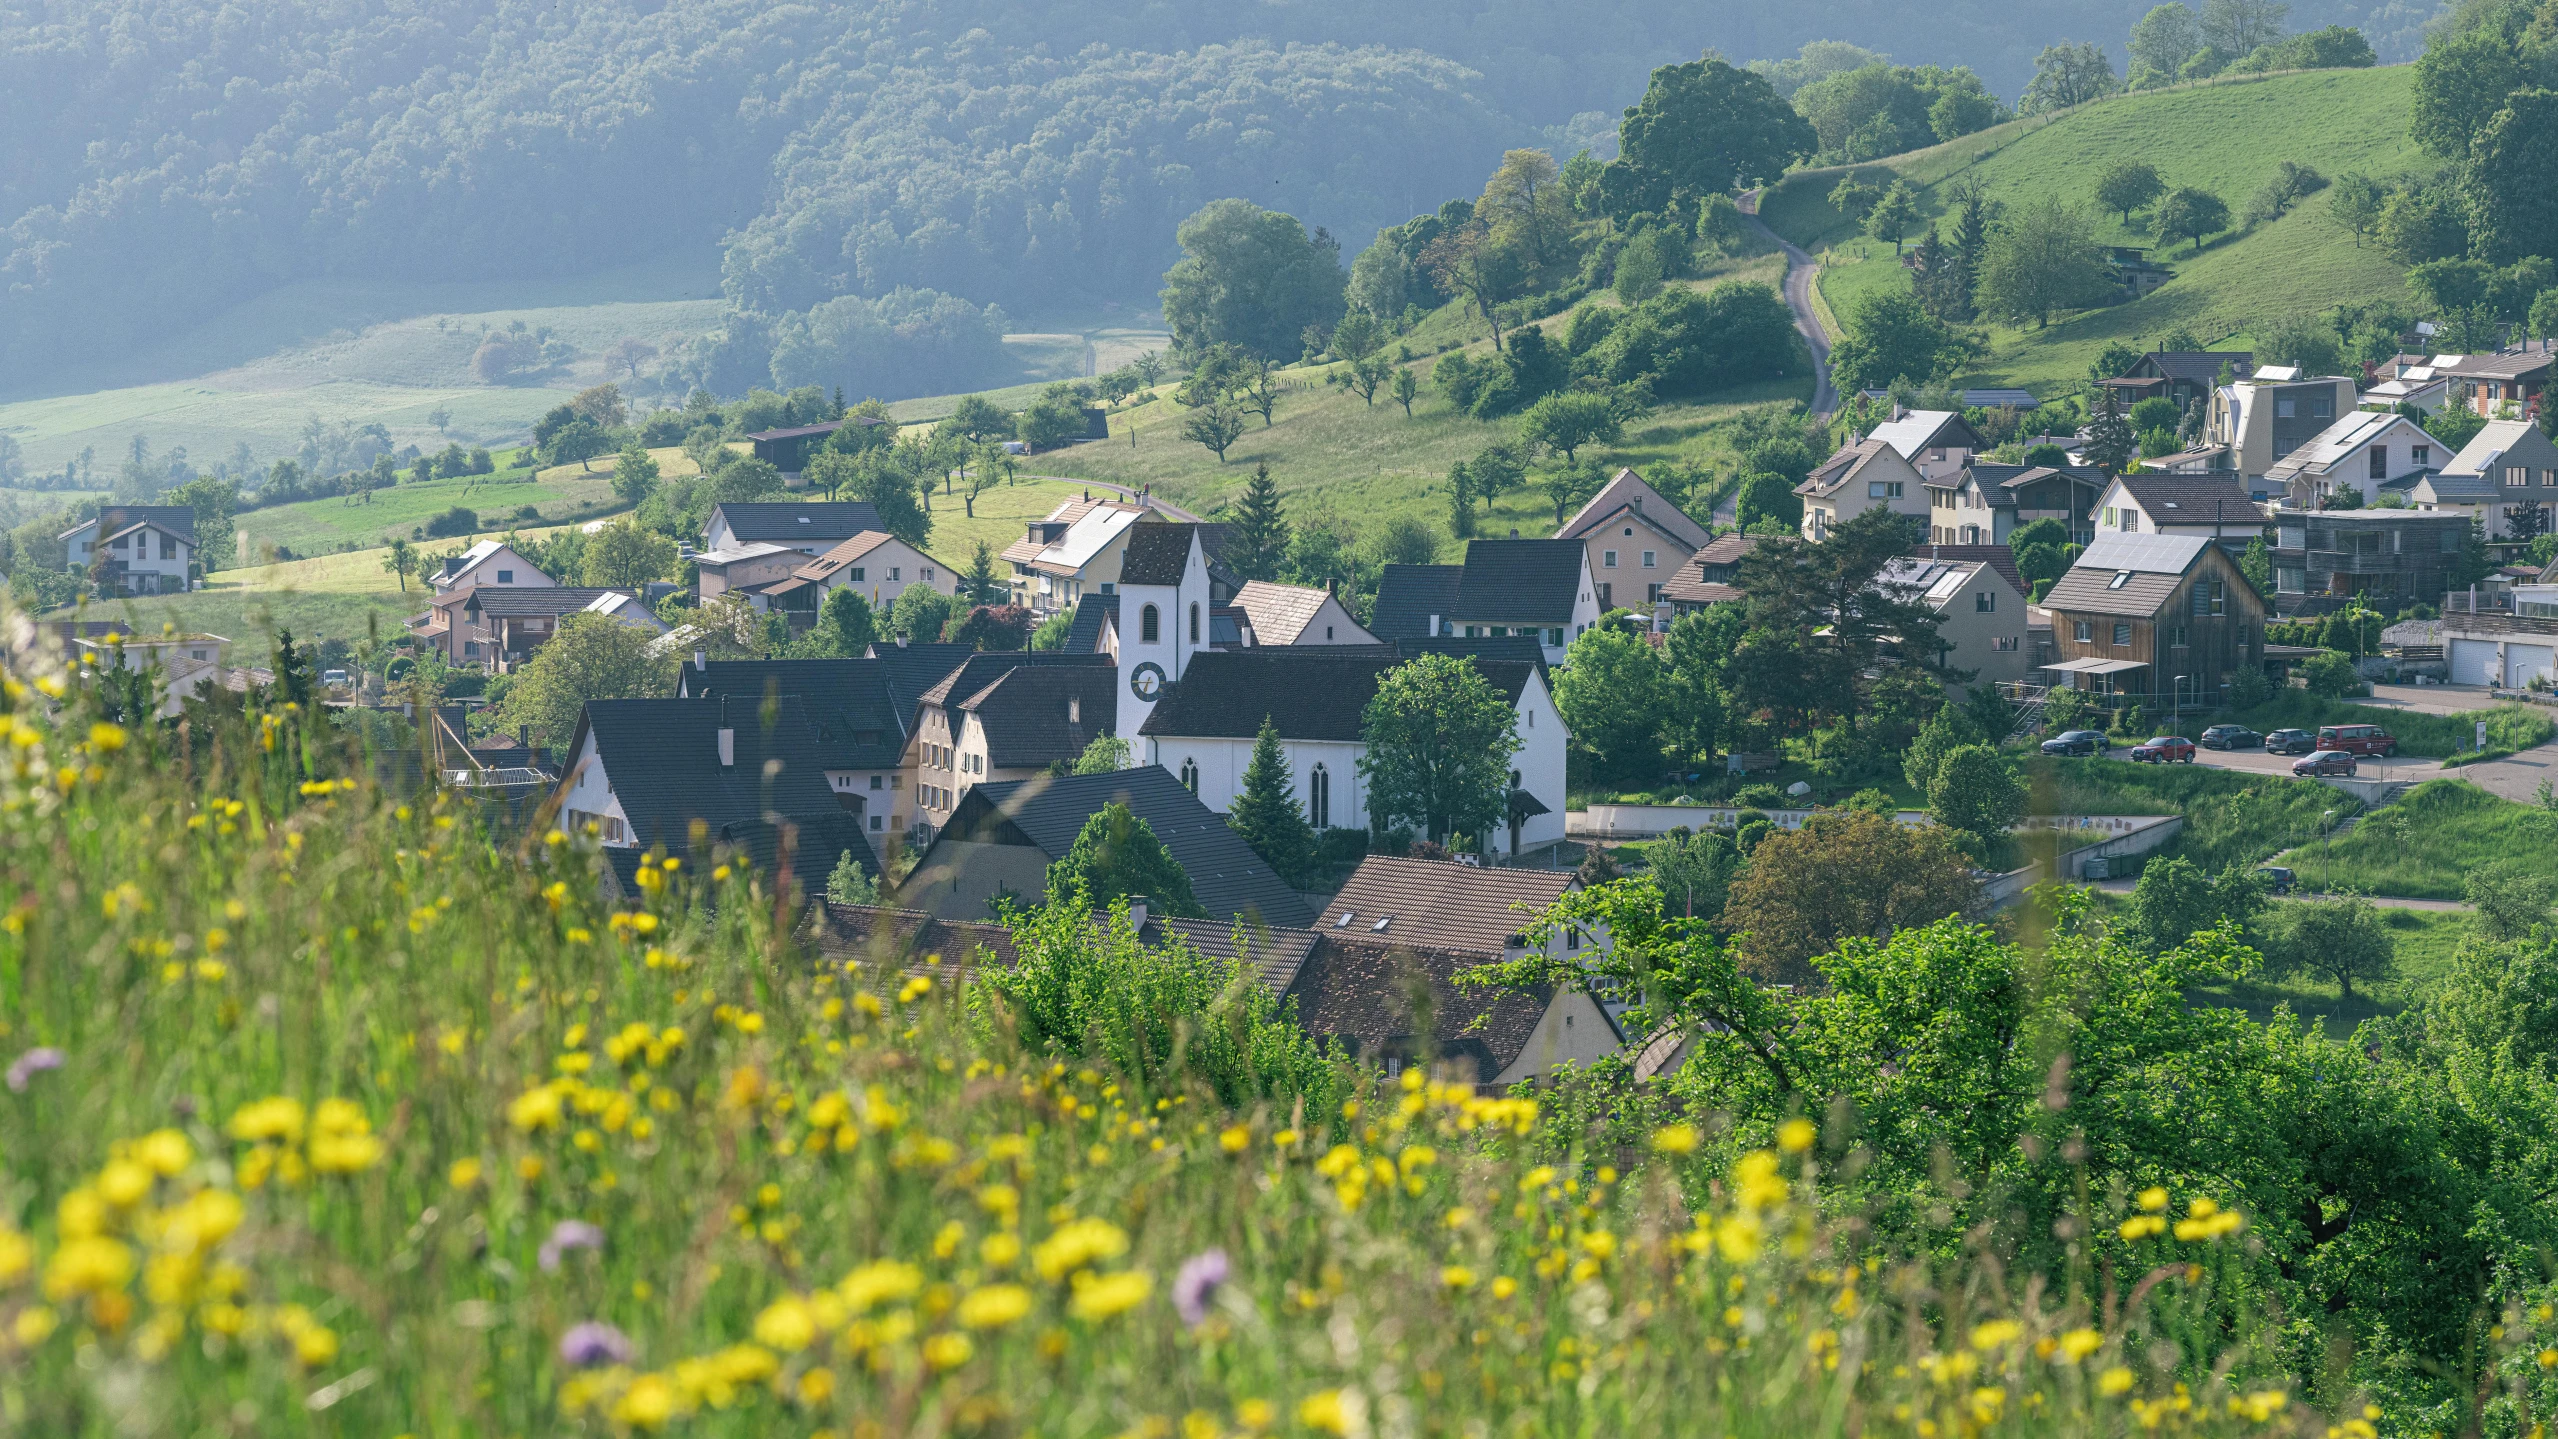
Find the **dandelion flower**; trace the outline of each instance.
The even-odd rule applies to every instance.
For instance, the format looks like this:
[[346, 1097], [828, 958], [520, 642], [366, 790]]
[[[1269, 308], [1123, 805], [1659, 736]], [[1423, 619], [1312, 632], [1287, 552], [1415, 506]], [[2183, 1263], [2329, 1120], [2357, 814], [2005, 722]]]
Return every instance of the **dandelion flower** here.
[[2117, 1366], [2105, 1370], [2098, 1378], [2099, 1393], [2109, 1396], [2117, 1396], [2127, 1392], [2133, 1387], [2134, 1379], [2132, 1371], [2126, 1367]]
[[1015, 1284], [995, 1284], [975, 1289], [961, 1299], [956, 1310], [958, 1322], [965, 1328], [982, 1330], [1006, 1327], [1027, 1316], [1032, 1306], [1032, 1296], [1027, 1289]]
[[763, 1310], [754, 1321], [753, 1334], [758, 1343], [788, 1353], [794, 1353], [806, 1348], [817, 1338], [818, 1327], [810, 1306], [800, 1298], [792, 1296], [777, 1301]]
[[1672, 1155], [1685, 1155], [1695, 1152], [1700, 1142], [1699, 1132], [1692, 1126], [1682, 1123], [1664, 1127], [1656, 1131], [1652, 1138], [1652, 1145], [1656, 1152]]
[[1777, 1132], [1779, 1145], [1787, 1152], [1800, 1153], [1807, 1151], [1811, 1148], [1817, 1136], [1817, 1127], [1808, 1120], [1797, 1118], [1780, 1125]]
[[2076, 1363], [2095, 1353], [2104, 1343], [2102, 1334], [2095, 1329], [2083, 1327], [2066, 1332], [2059, 1337], [2058, 1347], [2067, 1362]]
[[1152, 1276], [1144, 1270], [1131, 1270], [1095, 1278], [1078, 1286], [1068, 1306], [1075, 1317], [1096, 1322], [1109, 1319], [1136, 1307], [1151, 1294]]
[[955, 1333], [942, 1333], [933, 1336], [925, 1341], [922, 1347], [923, 1356], [930, 1367], [937, 1371], [950, 1370], [966, 1363], [973, 1354], [973, 1343], [967, 1336]]

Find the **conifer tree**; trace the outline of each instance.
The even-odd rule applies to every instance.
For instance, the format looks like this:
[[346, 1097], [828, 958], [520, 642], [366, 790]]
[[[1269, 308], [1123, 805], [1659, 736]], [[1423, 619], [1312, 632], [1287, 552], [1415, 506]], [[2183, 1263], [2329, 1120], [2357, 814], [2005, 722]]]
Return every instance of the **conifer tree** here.
[[969, 569], [961, 585], [961, 593], [979, 605], [1000, 605], [1009, 600], [1009, 588], [997, 572], [990, 545], [982, 540], [976, 544]]
[[1258, 464], [1238, 507], [1236, 525], [1225, 552], [1225, 563], [1243, 580], [1277, 580], [1289, 552], [1290, 531], [1266, 463]]
[[1297, 798], [1273, 722], [1266, 715], [1244, 777], [1243, 789], [1226, 816], [1230, 827], [1288, 883], [1301, 886], [1309, 877], [1316, 861], [1317, 841]]

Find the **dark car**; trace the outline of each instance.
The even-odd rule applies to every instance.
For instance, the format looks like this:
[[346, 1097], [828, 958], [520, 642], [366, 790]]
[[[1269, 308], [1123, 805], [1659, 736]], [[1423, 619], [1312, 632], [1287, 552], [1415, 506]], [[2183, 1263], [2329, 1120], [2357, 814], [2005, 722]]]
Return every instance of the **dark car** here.
[[2195, 742], [2180, 736], [2168, 735], [2155, 737], [2129, 751], [2129, 759], [2136, 763], [2193, 763], [2196, 752]]
[[2307, 731], [2295, 728], [2285, 728], [2268, 733], [2263, 740], [2264, 747], [2269, 753], [2296, 755], [2307, 754], [2316, 748], [2315, 738]]
[[2209, 727], [2200, 735], [2200, 744], [2206, 748], [2229, 750], [2257, 748], [2265, 742], [2265, 736], [2244, 726], [2228, 724]]
[[2269, 894], [2289, 894], [2295, 885], [2295, 873], [2289, 868], [2277, 866], [2261, 866], [2255, 872]]
[[2351, 777], [2356, 773], [2357, 758], [2349, 752], [2341, 750], [2320, 750], [2294, 761], [2290, 771], [2297, 777], [2336, 775]]
[[2315, 744], [2319, 750], [2336, 750], [2358, 755], [2394, 756], [2395, 738], [2380, 726], [2370, 724], [2346, 724], [2320, 727]]
[[2042, 743], [2041, 752], [2048, 755], [2095, 755], [2110, 750], [2110, 741], [2103, 733], [2091, 730], [2073, 730], [2064, 732]]

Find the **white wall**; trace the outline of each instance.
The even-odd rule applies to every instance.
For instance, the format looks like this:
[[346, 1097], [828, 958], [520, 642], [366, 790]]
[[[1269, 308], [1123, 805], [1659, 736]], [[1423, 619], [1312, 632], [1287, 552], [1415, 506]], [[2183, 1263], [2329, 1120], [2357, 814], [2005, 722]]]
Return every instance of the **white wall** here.
[[619, 837], [613, 836], [611, 825], [605, 825], [599, 838], [609, 847], [635, 847], [638, 840], [614, 794], [602, 763], [595, 738], [590, 731], [585, 737], [564, 778], [559, 806], [560, 821], [564, 828], [569, 824], [568, 810], [622, 821]]

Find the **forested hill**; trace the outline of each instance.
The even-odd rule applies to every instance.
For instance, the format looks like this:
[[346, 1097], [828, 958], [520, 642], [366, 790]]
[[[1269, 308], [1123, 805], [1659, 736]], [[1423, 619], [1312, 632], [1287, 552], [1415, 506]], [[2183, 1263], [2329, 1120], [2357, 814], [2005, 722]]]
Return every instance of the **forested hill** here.
[[[726, 0], [292, 0], [174, 5], [151, 0], [37, 0], [0, 7], [0, 225], [0, 387], [15, 389], [116, 355], [278, 284], [309, 277], [483, 279], [579, 274], [672, 252], [722, 247], [730, 299], [743, 309], [778, 316], [842, 293], [879, 296], [905, 285], [1020, 308], [1069, 296], [1143, 295], [1174, 254], [1174, 225], [1206, 199], [1243, 195], [1325, 225], [1351, 246], [1482, 174], [1505, 147], [1606, 135], [1651, 68], [1713, 46], [1736, 58], [1787, 54], [1809, 38], [1846, 37], [1912, 62], [1968, 63], [2004, 93], [2021, 87], [2039, 47], [2056, 39], [2123, 33], [2141, 0], [2073, 0], [2028, 10], [1969, 0], [1916, 9], [1874, 0], [1790, 8], [1610, 0], [1560, 7], [1519, 0], [1415, 0], [1393, 7], [1334, 0], [1213, 6], [1086, 0], [874, 0], [837, 4]], [[2406, 17], [2339, 0], [2294, 17], [2364, 19], [2386, 56]]]

